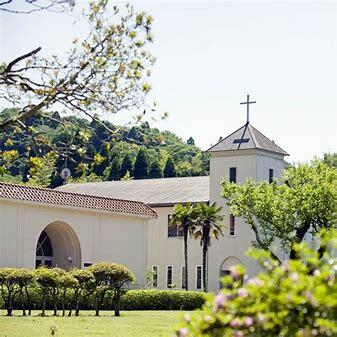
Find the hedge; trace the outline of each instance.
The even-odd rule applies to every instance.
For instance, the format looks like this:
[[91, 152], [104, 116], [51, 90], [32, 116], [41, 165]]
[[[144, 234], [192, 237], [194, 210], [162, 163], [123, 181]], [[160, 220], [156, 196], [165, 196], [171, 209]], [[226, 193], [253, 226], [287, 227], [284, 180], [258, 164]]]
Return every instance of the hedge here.
[[121, 303], [121, 308], [124, 310], [192, 310], [200, 308], [203, 304], [205, 300], [204, 297], [205, 293], [194, 291], [163, 290], [131, 290], [126, 293], [122, 298]]
[[[195, 291], [164, 290], [147, 289], [143, 290], [128, 290], [122, 297], [120, 306], [121, 310], [125, 310], [129, 311], [134, 310], [192, 310], [201, 308], [204, 302], [204, 293]], [[33, 310], [41, 310], [41, 292], [38, 287], [32, 285], [29, 289], [29, 293], [32, 301], [31, 305]], [[94, 310], [94, 308], [92, 296], [82, 301], [81, 306], [81, 310]], [[112, 304], [112, 297], [108, 297], [102, 304], [102, 310], [111, 310]], [[46, 308], [49, 310], [53, 308], [52, 299], [47, 295], [46, 302]], [[21, 309], [21, 302], [19, 297], [14, 304], [14, 309]], [[0, 297], [0, 307], [4, 310], [4, 306]]]

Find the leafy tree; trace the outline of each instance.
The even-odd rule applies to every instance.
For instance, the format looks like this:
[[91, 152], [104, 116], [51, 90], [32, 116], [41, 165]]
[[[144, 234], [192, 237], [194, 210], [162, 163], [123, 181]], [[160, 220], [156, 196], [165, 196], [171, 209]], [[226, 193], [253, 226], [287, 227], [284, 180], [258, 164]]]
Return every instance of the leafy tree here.
[[193, 232], [193, 231], [197, 217], [196, 207], [192, 203], [188, 203], [185, 205], [178, 204], [173, 208], [173, 213], [170, 219], [170, 225], [177, 227], [177, 229], [182, 231], [183, 235], [184, 249], [185, 279], [185, 286], [186, 284], [185, 290], [188, 290], [188, 234]]
[[124, 157], [122, 161], [120, 172], [120, 176], [123, 177], [127, 174], [128, 171], [131, 176], [132, 176], [133, 166], [130, 155], [127, 153]]
[[[93, 275], [91, 271], [89, 270], [84, 270], [76, 268], [74, 268], [70, 270], [69, 274], [77, 280], [73, 283], [74, 294], [73, 301], [73, 307], [75, 310], [75, 316], [79, 316], [80, 306], [80, 304], [85, 292], [89, 289], [92, 289], [95, 280]], [[72, 312], [72, 308], [71, 310], [70, 308], [68, 316], [71, 316]]]
[[12, 316], [13, 308], [14, 303], [17, 296], [20, 292], [20, 288], [19, 288], [17, 283], [19, 275], [18, 270], [15, 268], [4, 268], [0, 269], [0, 290], [2, 299], [4, 304], [7, 311], [7, 316]]
[[69, 295], [68, 293], [71, 289], [74, 294], [74, 290], [78, 288], [78, 281], [74, 276], [69, 273], [65, 273], [61, 275], [60, 276], [58, 281], [59, 285], [59, 298], [61, 303], [62, 313], [63, 318], [65, 316], [65, 312], [66, 306], [71, 305], [70, 301], [67, 299], [69, 299]]
[[105, 144], [103, 144], [101, 150], [93, 156], [94, 167], [93, 168], [93, 173], [97, 175], [98, 176], [102, 176], [105, 170], [109, 164], [109, 155], [108, 146]]
[[191, 137], [189, 137], [187, 141], [187, 144], [190, 145], [195, 145], [195, 142], [193, 138]]
[[26, 316], [26, 304], [28, 304], [29, 316], [31, 313], [31, 305], [30, 296], [28, 291], [28, 287], [34, 283], [35, 281], [34, 273], [30, 270], [23, 268], [21, 268], [16, 270], [17, 277], [16, 279], [17, 285], [20, 290], [20, 294], [22, 307], [23, 316]]
[[135, 179], [144, 179], [148, 177], [149, 171], [149, 164], [147, 156], [146, 151], [144, 148], [140, 148], [139, 152], [138, 152], [134, 166], [134, 175]]
[[158, 161], [153, 161], [150, 167], [149, 176], [149, 178], [162, 178], [163, 176], [163, 172]]
[[56, 295], [58, 283], [58, 278], [60, 274], [59, 268], [54, 268], [40, 267], [35, 270], [34, 275], [37, 283], [41, 291], [41, 305], [42, 311], [41, 315], [45, 317], [46, 299], [49, 292], [53, 298], [54, 310], [54, 315], [56, 315], [55, 310], [57, 310], [56, 303], [57, 295]]
[[114, 292], [114, 298], [115, 316], [120, 316], [120, 300], [122, 291], [124, 286], [134, 280], [134, 276], [132, 272], [126, 267], [122, 265], [114, 263], [102, 262], [93, 265], [89, 267], [95, 278], [96, 285], [95, 298], [95, 302], [96, 316], [100, 315], [99, 314], [100, 304], [102, 303], [107, 292], [112, 291]]
[[195, 312], [191, 315], [186, 315], [175, 335], [182, 337], [200, 337], [204, 336], [225, 337], [254, 337], [258, 336], [271, 337], [279, 336], [288, 337], [305, 337], [314, 336], [325, 337], [337, 335], [337, 284], [336, 280], [337, 260], [336, 256], [337, 246], [337, 231], [333, 230], [323, 233], [321, 240], [327, 248], [322, 258], [305, 243], [295, 244], [294, 249], [299, 259], [286, 261], [280, 266], [268, 251], [254, 250], [249, 254], [259, 261], [263, 271], [257, 276], [250, 279], [243, 285], [241, 281], [245, 273], [244, 269], [240, 266], [232, 267], [229, 275], [223, 279], [225, 287], [219, 294], [207, 294], [207, 300], [202, 309]]
[[153, 18], [143, 12], [135, 12], [131, 5], [126, 5], [123, 9], [115, 5], [109, 6], [108, 0], [90, 1], [84, 17], [90, 27], [87, 37], [82, 40], [75, 39], [70, 51], [64, 55], [48, 58], [40, 56], [40, 46], [18, 57], [7, 63], [3, 63], [0, 68], [0, 95], [15, 106], [18, 110], [17, 114], [0, 121], [0, 131], [12, 126], [20, 121], [20, 127], [31, 117], [43, 114], [56, 105], [61, 106], [70, 113], [78, 112], [97, 121], [96, 111], [100, 110], [115, 113], [122, 110], [140, 105], [151, 88], [148, 79], [154, 59], [147, 49], [147, 45], [152, 41], [151, 28]]
[[278, 252], [273, 248], [280, 242], [284, 251], [293, 259], [295, 255], [294, 245], [304, 240], [308, 233], [314, 235], [323, 228], [336, 228], [337, 208], [337, 170], [315, 160], [311, 165], [305, 164], [291, 167], [285, 171], [281, 181], [272, 183], [262, 182], [257, 183], [250, 180], [242, 185], [238, 185], [224, 181], [222, 185], [222, 194], [233, 215], [243, 217], [254, 232], [256, 240], [255, 245], [263, 249], [270, 250], [278, 260]]
[[337, 168], [337, 153], [324, 153], [323, 158], [323, 162], [329, 166], [332, 167]]
[[174, 163], [171, 157], [169, 157], [166, 162], [165, 167], [163, 173], [165, 178], [166, 177], [176, 177], [176, 171]]
[[200, 240], [200, 244], [202, 248], [202, 254], [203, 282], [203, 286], [204, 292], [208, 292], [208, 263], [207, 259], [208, 255], [208, 249], [211, 244], [211, 237], [218, 239], [220, 235], [223, 235], [221, 225], [219, 222], [223, 221], [224, 216], [221, 215], [222, 207], [217, 207], [215, 203], [208, 205], [203, 203], [199, 203], [196, 209], [197, 217], [196, 226], [193, 231], [193, 235], [195, 238]]

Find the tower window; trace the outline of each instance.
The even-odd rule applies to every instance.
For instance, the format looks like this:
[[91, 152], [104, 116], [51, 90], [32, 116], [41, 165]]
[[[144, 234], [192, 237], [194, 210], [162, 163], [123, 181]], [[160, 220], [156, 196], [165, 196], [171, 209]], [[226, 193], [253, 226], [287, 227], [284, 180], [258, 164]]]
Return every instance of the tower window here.
[[153, 287], [157, 287], [158, 283], [158, 270], [157, 266], [152, 266], [152, 285]]
[[274, 179], [274, 174], [273, 169], [269, 169], [269, 183], [272, 183]]
[[173, 284], [172, 286], [172, 277], [173, 273], [172, 266], [167, 266], [167, 288], [172, 288]]
[[202, 286], [202, 268], [201, 266], [197, 266], [196, 269], [196, 290], [201, 290]]
[[230, 215], [230, 222], [229, 235], [233, 236], [234, 234], [235, 236], [235, 218], [231, 213]]
[[183, 233], [182, 229], [177, 227], [178, 226], [170, 225], [171, 215], [168, 215], [168, 237], [179, 237], [183, 236]]
[[229, 181], [235, 183], [236, 183], [236, 167], [230, 167], [229, 172]]

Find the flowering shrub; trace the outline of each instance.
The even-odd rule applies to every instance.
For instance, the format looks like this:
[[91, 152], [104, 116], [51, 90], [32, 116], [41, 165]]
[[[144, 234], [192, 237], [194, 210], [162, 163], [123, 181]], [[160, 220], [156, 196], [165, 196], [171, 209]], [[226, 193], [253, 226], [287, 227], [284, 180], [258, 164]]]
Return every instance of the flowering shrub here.
[[186, 314], [176, 334], [180, 337], [200, 336], [225, 337], [274, 337], [279, 336], [286, 337], [337, 336], [337, 286], [336, 282], [337, 266], [337, 231], [335, 230], [322, 234], [321, 239], [324, 244], [325, 252], [319, 253], [311, 249], [304, 243], [296, 245], [297, 258], [280, 264], [275, 261], [268, 252], [259, 250], [251, 250], [250, 255], [259, 261], [265, 270], [256, 277], [246, 280], [242, 285], [242, 278], [245, 272], [242, 266], [232, 267], [230, 275], [224, 278], [224, 288], [216, 295], [207, 295], [207, 300], [202, 309], [190, 315]]

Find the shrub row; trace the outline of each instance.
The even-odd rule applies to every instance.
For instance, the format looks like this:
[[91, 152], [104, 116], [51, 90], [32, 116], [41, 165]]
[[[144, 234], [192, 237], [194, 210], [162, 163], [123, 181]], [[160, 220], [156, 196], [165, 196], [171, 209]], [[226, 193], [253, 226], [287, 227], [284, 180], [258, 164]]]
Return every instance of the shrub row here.
[[[122, 296], [120, 306], [121, 310], [125, 310], [129, 311], [134, 310], [192, 310], [201, 308], [205, 300], [204, 297], [204, 293], [195, 291], [162, 290], [148, 289], [142, 290], [129, 290]], [[31, 305], [31, 310], [41, 310], [41, 291], [39, 287], [35, 286], [31, 286], [28, 290], [30, 295]], [[84, 296], [80, 304], [80, 310], [95, 310], [93, 296]], [[110, 310], [113, 306], [113, 294], [108, 294], [104, 298], [100, 306], [102, 310]], [[49, 293], [46, 297], [46, 309], [51, 311], [54, 307], [53, 299]], [[67, 310], [71, 309], [71, 300], [73, 295], [71, 291], [68, 291], [66, 295], [65, 308]], [[22, 309], [23, 305], [21, 297], [18, 297], [15, 302], [13, 308], [17, 310]], [[5, 305], [0, 297], [0, 308], [4, 309]], [[60, 301], [57, 304], [59, 308], [61, 305]]]
[[205, 300], [204, 298], [205, 294], [201, 292], [193, 291], [164, 290], [152, 290], [130, 290], [122, 297], [121, 306], [122, 310], [192, 310], [200, 308], [203, 304]]

